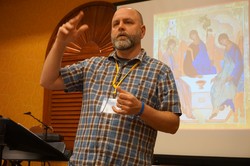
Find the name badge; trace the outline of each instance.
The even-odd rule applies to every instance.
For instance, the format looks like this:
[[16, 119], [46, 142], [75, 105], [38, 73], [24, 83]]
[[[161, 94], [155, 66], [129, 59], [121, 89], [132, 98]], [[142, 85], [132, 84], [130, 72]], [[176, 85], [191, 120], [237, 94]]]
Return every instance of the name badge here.
[[116, 107], [116, 109], [121, 109], [116, 106], [117, 100], [118, 99], [108, 98], [110, 99], [104, 98], [104, 100], [103, 100], [100, 112], [102, 113], [106, 113], [115, 114], [117, 113], [113, 111], [112, 106]]

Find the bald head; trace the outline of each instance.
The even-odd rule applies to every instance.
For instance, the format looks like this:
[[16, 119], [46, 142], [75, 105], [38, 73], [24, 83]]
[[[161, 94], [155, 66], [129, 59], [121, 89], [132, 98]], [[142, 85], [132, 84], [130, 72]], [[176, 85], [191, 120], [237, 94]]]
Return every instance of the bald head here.
[[131, 8], [123, 7], [125, 8], [119, 8], [115, 13], [112, 20], [118, 16], [122, 15], [125, 16], [129, 16], [133, 17], [137, 19], [137, 21], [139, 21], [142, 26], [143, 24], [143, 19], [141, 14], [138, 10]]

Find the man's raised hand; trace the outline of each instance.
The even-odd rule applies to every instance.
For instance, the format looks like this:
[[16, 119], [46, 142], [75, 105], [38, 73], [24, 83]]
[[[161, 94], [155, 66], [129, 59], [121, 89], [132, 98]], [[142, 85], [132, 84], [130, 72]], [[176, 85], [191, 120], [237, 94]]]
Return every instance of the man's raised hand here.
[[74, 39], [78, 34], [82, 33], [88, 29], [88, 25], [84, 24], [80, 27], [77, 30], [77, 27], [82, 18], [83, 18], [84, 14], [81, 10], [78, 15], [71, 19], [60, 27], [57, 34], [57, 41], [62, 43], [62, 44], [66, 45]]

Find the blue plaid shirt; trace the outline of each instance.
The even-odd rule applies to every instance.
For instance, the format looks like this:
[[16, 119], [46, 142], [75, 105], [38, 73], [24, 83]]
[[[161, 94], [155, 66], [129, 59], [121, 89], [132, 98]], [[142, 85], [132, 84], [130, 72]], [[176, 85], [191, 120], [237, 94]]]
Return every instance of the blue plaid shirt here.
[[[82, 106], [81, 113], [74, 145], [73, 154], [69, 163], [71, 165], [120, 165], [132, 166], [139, 165], [151, 165], [152, 158], [157, 134], [157, 131], [144, 123], [140, 118], [130, 115], [109, 114], [100, 112], [101, 106], [104, 98], [113, 98], [112, 93], [114, 89], [112, 85], [112, 81], [116, 73], [115, 62], [117, 59], [116, 52], [112, 52], [108, 57], [94, 57], [61, 69], [61, 75], [65, 83], [67, 92], [79, 91], [83, 93]], [[144, 50], [135, 58], [127, 62], [121, 67], [123, 77], [138, 60], [140, 63], [126, 78], [120, 85], [121, 88], [131, 93], [139, 99], [152, 107], [158, 110], [170, 111], [179, 114], [181, 113], [179, 99], [173, 75], [168, 66], [159, 61], [148, 56]]]

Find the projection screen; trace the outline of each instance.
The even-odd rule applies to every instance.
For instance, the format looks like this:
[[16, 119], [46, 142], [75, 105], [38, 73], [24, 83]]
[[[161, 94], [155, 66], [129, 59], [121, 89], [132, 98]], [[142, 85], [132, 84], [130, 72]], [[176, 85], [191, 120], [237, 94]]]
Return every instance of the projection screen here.
[[[181, 117], [181, 123], [179, 131], [174, 135], [158, 132], [157, 142], [155, 148], [155, 154], [178, 155], [207, 156], [232, 157], [250, 157], [250, 81], [249, 66], [250, 62], [249, 57], [249, 0], [152, 0], [140, 2], [123, 4], [116, 7], [131, 7], [137, 9], [142, 14], [146, 28], [146, 35], [142, 42], [142, 46], [147, 52], [147, 54], [166, 63], [172, 70], [174, 74], [182, 106], [183, 115]], [[218, 41], [219, 36], [228, 36], [234, 48], [227, 48]]]

